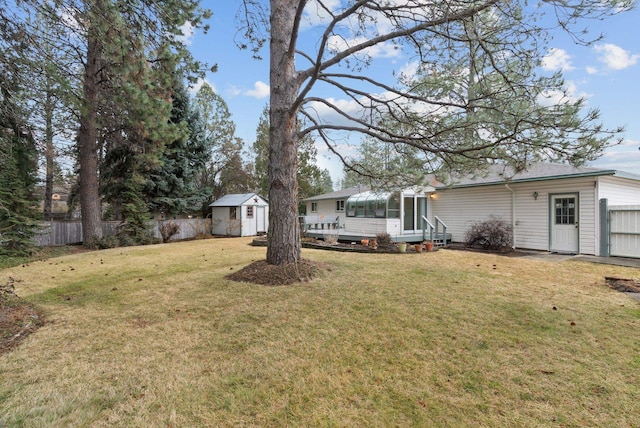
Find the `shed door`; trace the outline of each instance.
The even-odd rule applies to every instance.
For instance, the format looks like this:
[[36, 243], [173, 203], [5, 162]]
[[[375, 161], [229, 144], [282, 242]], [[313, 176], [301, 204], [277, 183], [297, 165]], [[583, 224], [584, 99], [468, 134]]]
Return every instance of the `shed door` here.
[[267, 232], [267, 226], [266, 207], [264, 206], [256, 206], [256, 231], [258, 234]]
[[574, 193], [567, 195], [553, 195], [551, 199], [551, 241], [550, 250], [555, 251], [577, 253], [579, 248], [578, 198]]

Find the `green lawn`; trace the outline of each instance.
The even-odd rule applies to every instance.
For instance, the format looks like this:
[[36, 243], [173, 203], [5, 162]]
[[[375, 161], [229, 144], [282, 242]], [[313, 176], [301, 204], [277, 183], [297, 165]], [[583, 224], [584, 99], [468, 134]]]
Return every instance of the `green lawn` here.
[[313, 281], [293, 286], [271, 287], [228, 281], [223, 276], [265, 257], [265, 247], [249, 247], [250, 238], [203, 240], [143, 247], [123, 248], [65, 256], [0, 270], [0, 284], [15, 277], [17, 294], [43, 309], [49, 322], [25, 340], [17, 349], [0, 356], [0, 426], [138, 426], [142, 427], [249, 426], [460, 426], [525, 427], [640, 426], [640, 303], [605, 287], [604, 276], [639, 277], [639, 270], [574, 261], [554, 263], [447, 250], [424, 254], [350, 254], [304, 249], [303, 257], [326, 264], [329, 269]]

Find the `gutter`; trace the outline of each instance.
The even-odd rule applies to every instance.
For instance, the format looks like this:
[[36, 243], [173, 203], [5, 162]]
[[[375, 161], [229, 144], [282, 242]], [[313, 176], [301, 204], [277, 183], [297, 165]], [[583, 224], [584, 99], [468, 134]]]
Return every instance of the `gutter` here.
[[[638, 176], [634, 177], [630, 173], [623, 174], [615, 170], [601, 170], [603, 171], [598, 171], [575, 174], [569, 174], [550, 176], [546, 176], [527, 178], [513, 178], [508, 181], [511, 183], [519, 183], [530, 182], [545, 181], [559, 179], [584, 178], [587, 177], [610, 176], [614, 176], [616, 175], [625, 178], [634, 179], [638, 180]], [[505, 180], [498, 180], [496, 181], [490, 181], [477, 183], [455, 184], [437, 186], [435, 190], [443, 190], [459, 188], [478, 187], [484, 186], [499, 185], [505, 183]]]
[[515, 251], [516, 245], [515, 246], [516, 240], [516, 194], [515, 190], [510, 187], [509, 184], [505, 184], [506, 189], [508, 189], [512, 194], [512, 201], [511, 205], [512, 211], [512, 249], [514, 249]]

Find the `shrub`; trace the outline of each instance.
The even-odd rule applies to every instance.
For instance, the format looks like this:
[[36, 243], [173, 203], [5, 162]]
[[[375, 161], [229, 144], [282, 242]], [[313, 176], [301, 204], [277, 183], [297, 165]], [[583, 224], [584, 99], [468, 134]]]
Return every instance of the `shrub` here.
[[465, 235], [465, 244], [470, 247], [481, 248], [486, 250], [511, 251], [513, 233], [511, 225], [503, 220], [492, 216], [486, 220], [472, 223]]
[[338, 242], [338, 234], [337, 232], [335, 233], [329, 233], [325, 234], [323, 238], [325, 243], [329, 245], [336, 245]]
[[391, 246], [393, 242], [390, 234], [386, 233], [379, 233], [376, 235], [376, 239], [379, 247], [383, 249], [389, 249]]
[[167, 221], [162, 223], [159, 228], [160, 233], [162, 237], [162, 242], [167, 243], [171, 238], [173, 236], [178, 233], [180, 229], [180, 225], [171, 221]]

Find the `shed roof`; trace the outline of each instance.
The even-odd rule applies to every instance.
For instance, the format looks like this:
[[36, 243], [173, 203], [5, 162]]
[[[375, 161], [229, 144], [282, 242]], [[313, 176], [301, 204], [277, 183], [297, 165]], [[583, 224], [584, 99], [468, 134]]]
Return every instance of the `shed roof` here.
[[210, 204], [211, 207], [216, 206], [220, 206], [224, 207], [229, 206], [240, 206], [253, 199], [258, 197], [258, 205], [267, 205], [266, 200], [255, 193], [247, 193], [245, 194], [229, 194], [224, 196]]
[[473, 175], [469, 175], [455, 179], [455, 177], [449, 185], [441, 184], [439, 188], [453, 187], [451, 188], [482, 186], [505, 183], [526, 182], [559, 179], [600, 176], [608, 175], [617, 176], [634, 180], [640, 180], [640, 176], [634, 174], [608, 169], [603, 169], [583, 166], [577, 167], [571, 165], [554, 163], [536, 163], [528, 166], [526, 170], [516, 172], [514, 168], [503, 165], [491, 165], [486, 172]]

